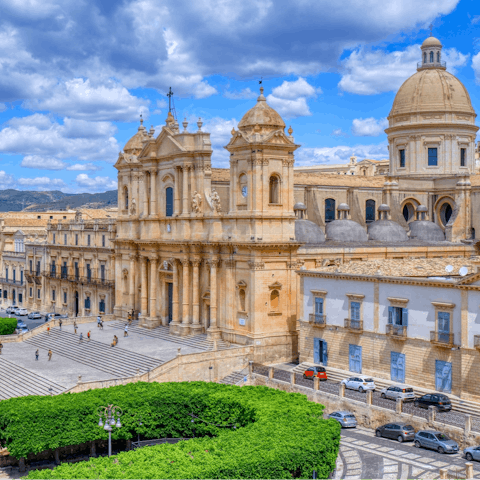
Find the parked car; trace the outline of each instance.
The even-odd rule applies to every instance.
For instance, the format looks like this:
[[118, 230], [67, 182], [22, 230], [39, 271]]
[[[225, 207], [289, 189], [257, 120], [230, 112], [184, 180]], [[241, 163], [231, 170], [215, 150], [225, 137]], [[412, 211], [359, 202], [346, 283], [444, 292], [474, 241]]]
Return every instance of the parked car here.
[[28, 316], [29, 319], [41, 319], [42, 317], [43, 316], [39, 313], [41, 312], [31, 312]]
[[17, 329], [20, 328], [27, 327], [27, 326], [23, 320], [19, 319], [17, 321]]
[[58, 318], [62, 315], [59, 313], [55, 313], [51, 312], [53, 313], [47, 313], [45, 316], [45, 322], [50, 320], [54, 318]]
[[16, 315], [23, 316], [27, 315], [28, 313], [27, 309], [25, 308], [18, 308], [16, 312]]
[[309, 368], [305, 370], [303, 374], [303, 378], [306, 379], [308, 378], [313, 379], [314, 377], [318, 377], [321, 381], [326, 381], [327, 379], [327, 375], [326, 370], [324, 367], [320, 366], [315, 366]]
[[25, 333], [29, 331], [29, 328], [26, 326], [22, 327], [18, 327], [18, 325], [16, 330], [18, 334]]
[[469, 447], [464, 450], [464, 454], [467, 460], [470, 461], [475, 460], [480, 461], [480, 446], [471, 446], [473, 447]]
[[437, 410], [442, 411], [449, 411], [453, 408], [450, 399], [446, 395], [442, 394], [427, 394], [414, 400], [414, 406], [427, 409], [431, 406], [435, 406]]
[[411, 425], [403, 423], [390, 423], [385, 425], [381, 426], [376, 429], [376, 436], [388, 438], [395, 439], [399, 442], [410, 441], [414, 440], [415, 434], [415, 430]]
[[415, 401], [415, 396], [412, 387], [406, 385], [402, 385], [394, 385], [387, 388], [383, 388], [381, 391], [381, 397], [395, 400], [400, 397], [404, 402], [407, 401]]
[[353, 389], [358, 391], [361, 393], [367, 390], [371, 390], [374, 391], [376, 387], [373, 379], [369, 377], [365, 376], [353, 376], [349, 378], [341, 381], [341, 383], [345, 385], [345, 388]]
[[333, 419], [337, 421], [341, 424], [342, 428], [355, 428], [357, 425], [357, 421], [355, 416], [352, 412], [346, 411], [336, 411], [331, 413], [328, 417]]
[[432, 449], [437, 451], [440, 453], [457, 453], [459, 450], [458, 444], [453, 440], [449, 439], [449, 437], [441, 432], [437, 431], [429, 430], [421, 430], [415, 434], [415, 446], [418, 448], [422, 447]]
[[16, 315], [20, 315], [19, 312], [22, 308], [17, 306], [17, 307], [14, 308], [13, 314]]
[[11, 306], [10, 306], [6, 308], [6, 313], [9, 314], [13, 314], [17, 307]]

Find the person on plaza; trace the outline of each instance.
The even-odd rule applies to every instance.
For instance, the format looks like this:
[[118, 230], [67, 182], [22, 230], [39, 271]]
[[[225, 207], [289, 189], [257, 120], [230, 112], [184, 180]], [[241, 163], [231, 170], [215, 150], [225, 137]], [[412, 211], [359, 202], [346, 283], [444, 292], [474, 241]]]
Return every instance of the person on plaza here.
[[118, 341], [118, 339], [116, 335], [114, 335], [113, 341], [111, 345], [111, 347], [117, 346], [116, 345]]
[[76, 335], [77, 331], [77, 327], [78, 329], [76, 321], [74, 321], [74, 332]]
[[47, 334], [50, 335], [50, 326], [48, 326], [47, 329]]
[[2, 353], [3, 345], [0, 341], [0, 356]]
[[102, 330], [103, 330], [103, 321], [101, 321], [99, 325]]
[[101, 320], [101, 316], [99, 316], [101, 315], [97, 316], [97, 328], [101, 328], [102, 321]]
[[47, 359], [50, 361], [52, 357], [53, 354], [51, 350], [49, 348], [48, 355], [49, 358]]
[[126, 324], [124, 330], [124, 337], [127, 337], [128, 335], [128, 324]]
[[130, 323], [132, 319], [132, 315], [133, 314], [129, 313], [127, 319], [128, 317], [128, 322]]
[[38, 361], [39, 355], [39, 349], [37, 349], [35, 353], [35, 360]]
[[88, 340], [90, 340], [91, 331], [88, 331], [87, 336]]
[[83, 333], [80, 333], [79, 341], [82, 342], [83, 340]]
[[62, 328], [62, 323], [63, 323], [61, 319], [59, 319], [59, 323], [60, 331]]

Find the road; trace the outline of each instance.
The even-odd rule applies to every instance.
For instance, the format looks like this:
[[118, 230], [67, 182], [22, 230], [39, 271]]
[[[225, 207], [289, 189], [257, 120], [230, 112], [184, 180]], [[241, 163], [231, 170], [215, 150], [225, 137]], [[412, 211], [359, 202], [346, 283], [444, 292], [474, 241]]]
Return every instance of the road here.
[[[340, 452], [337, 461], [337, 466], [334, 478], [341, 479], [373, 478], [378, 479], [417, 478], [428, 479], [439, 478], [439, 468], [445, 468], [449, 470], [448, 478], [455, 478], [457, 473], [465, 472], [465, 464], [467, 460], [463, 458], [463, 453], [451, 454], [440, 454], [435, 451], [415, 448], [413, 442], [399, 443], [393, 440], [382, 438], [376, 438], [374, 430], [358, 427], [354, 429], [342, 429]], [[480, 463], [473, 461], [474, 473], [474, 478], [480, 479]], [[465, 478], [464, 473], [462, 477], [458, 474], [458, 478]]]
[[33, 320], [34, 319], [28, 319], [27, 315], [22, 316], [18, 316], [11, 314], [7, 314], [5, 310], [5, 308], [0, 308], [0, 317], [5, 318], [17, 318], [17, 320], [21, 320], [26, 324], [29, 329], [30, 330], [44, 323], [45, 319], [42, 315], [42, 318]]

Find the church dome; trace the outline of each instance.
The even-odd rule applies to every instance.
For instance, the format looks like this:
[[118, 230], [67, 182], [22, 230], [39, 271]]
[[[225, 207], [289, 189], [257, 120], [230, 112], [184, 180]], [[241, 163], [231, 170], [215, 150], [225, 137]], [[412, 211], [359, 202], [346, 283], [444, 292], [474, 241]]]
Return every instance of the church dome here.
[[267, 104], [265, 96], [263, 94], [263, 86], [260, 89], [261, 94], [257, 99], [257, 103], [254, 107], [247, 111], [239, 123], [237, 128], [241, 129], [258, 126], [261, 127], [272, 127], [276, 129], [281, 128], [282, 130], [285, 128], [285, 124], [279, 114]]
[[340, 219], [327, 223], [326, 228], [326, 236], [328, 240], [343, 242], [366, 242], [368, 238], [366, 233], [362, 226], [354, 221], [347, 219]]
[[317, 244], [325, 242], [325, 235], [322, 229], [318, 225], [311, 221], [303, 219], [296, 219], [295, 222], [295, 239], [296, 241], [308, 244]]
[[430, 47], [442, 47], [441, 41], [436, 38], [437, 37], [430, 36], [423, 42], [421, 48]]
[[395, 222], [391, 220], [385, 219], [381, 219], [369, 224], [367, 229], [369, 240], [375, 241], [396, 243], [397, 242], [404, 242], [409, 240], [408, 236], [404, 228]]
[[133, 154], [138, 154], [143, 148], [143, 142], [149, 138], [148, 134], [145, 127], [143, 125], [143, 119], [141, 118], [137, 133], [133, 136], [129, 140], [124, 147], [123, 152]]
[[440, 226], [431, 221], [425, 220], [416, 220], [409, 223], [410, 233], [410, 238], [428, 242], [434, 242], [445, 241], [445, 236], [443, 231]]

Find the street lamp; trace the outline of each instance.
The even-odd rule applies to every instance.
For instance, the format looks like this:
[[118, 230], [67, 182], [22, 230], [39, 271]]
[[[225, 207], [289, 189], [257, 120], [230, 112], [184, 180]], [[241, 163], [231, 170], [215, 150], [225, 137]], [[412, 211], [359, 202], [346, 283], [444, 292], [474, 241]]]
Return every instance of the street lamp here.
[[[105, 431], [109, 432], [108, 449], [108, 454], [109, 458], [112, 455], [111, 438], [112, 427], [121, 428], [122, 426], [120, 421], [120, 417], [123, 413], [121, 408], [112, 404], [106, 407], [102, 406], [98, 407], [97, 412], [99, 419], [98, 426], [103, 427]], [[114, 417], [117, 416], [117, 418]]]

